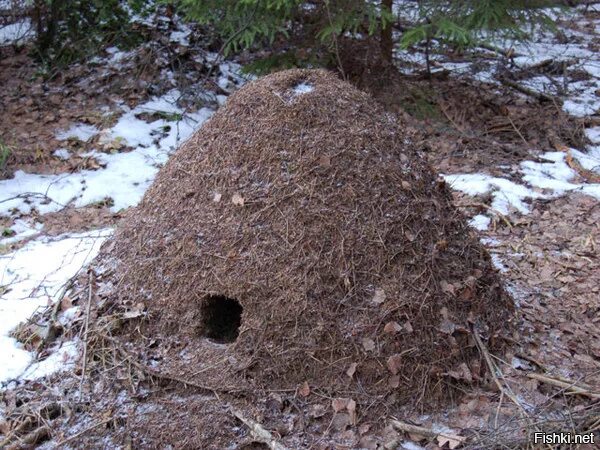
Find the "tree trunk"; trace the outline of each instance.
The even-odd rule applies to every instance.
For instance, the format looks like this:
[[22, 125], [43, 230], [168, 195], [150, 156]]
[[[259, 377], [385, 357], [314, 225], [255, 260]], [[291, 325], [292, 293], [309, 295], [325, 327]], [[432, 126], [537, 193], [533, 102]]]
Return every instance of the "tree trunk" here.
[[[382, 18], [380, 41], [380, 47], [382, 59], [386, 62], [391, 63], [393, 58], [393, 49], [392, 26], [391, 22], [385, 23]], [[390, 16], [392, 12], [392, 6], [393, 0], [381, 0], [381, 7], [382, 15], [387, 12]]]

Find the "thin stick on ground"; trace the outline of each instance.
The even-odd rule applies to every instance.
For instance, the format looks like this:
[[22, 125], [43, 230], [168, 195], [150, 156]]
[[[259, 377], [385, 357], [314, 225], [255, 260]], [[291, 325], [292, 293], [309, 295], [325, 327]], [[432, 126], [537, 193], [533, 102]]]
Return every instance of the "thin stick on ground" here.
[[588, 397], [592, 399], [600, 399], [600, 393], [592, 391], [588, 388], [577, 385], [576, 382], [570, 382], [561, 380], [540, 374], [536, 373], [528, 373], [527, 377], [532, 379], [564, 389], [568, 393], [580, 395]]
[[79, 389], [81, 397], [85, 377], [87, 362], [88, 333], [89, 325], [89, 318], [91, 307], [92, 294], [93, 280], [93, 274], [90, 270], [90, 274], [88, 288], [88, 300], [86, 308], [85, 321], [83, 335], [83, 351], [82, 370], [80, 384]]
[[233, 415], [248, 427], [255, 439], [265, 444], [272, 450], [287, 450], [287, 448], [277, 441], [269, 431], [265, 429], [262, 425], [255, 421], [249, 418], [244, 416], [241, 412], [233, 407], [230, 407], [230, 411], [232, 415]]
[[[402, 432], [417, 434], [425, 437], [434, 439], [439, 438], [446, 439], [450, 441], [454, 441], [461, 444], [466, 441], [466, 437], [461, 436], [453, 434], [442, 432], [437, 432], [432, 429], [414, 425], [406, 423], [396, 419], [391, 419], [390, 422], [394, 428]], [[455, 448], [453, 445], [451, 448]]]

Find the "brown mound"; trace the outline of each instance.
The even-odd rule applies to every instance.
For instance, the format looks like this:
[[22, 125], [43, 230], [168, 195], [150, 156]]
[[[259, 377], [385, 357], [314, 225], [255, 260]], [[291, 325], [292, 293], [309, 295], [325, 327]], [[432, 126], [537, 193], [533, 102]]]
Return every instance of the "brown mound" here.
[[106, 303], [124, 311], [142, 302], [149, 313], [146, 320], [135, 319], [121, 330], [123, 338], [133, 343], [143, 357], [180, 378], [220, 390], [238, 390], [259, 393], [269, 390], [293, 391], [308, 381], [311, 391], [330, 397], [351, 397], [364, 405], [385, 401], [393, 405], [410, 399], [433, 403], [452, 394], [456, 380], [483, 375], [472, 333], [476, 328], [494, 352], [502, 348], [501, 334], [508, 330], [512, 312], [512, 301], [504, 294], [488, 256], [452, 204], [448, 188], [436, 178], [394, 118], [386, 114], [368, 95], [321, 70], [289, 70], [265, 77], [242, 88], [176, 154], [161, 171], [139, 207], [130, 214], [101, 256], [117, 288]]

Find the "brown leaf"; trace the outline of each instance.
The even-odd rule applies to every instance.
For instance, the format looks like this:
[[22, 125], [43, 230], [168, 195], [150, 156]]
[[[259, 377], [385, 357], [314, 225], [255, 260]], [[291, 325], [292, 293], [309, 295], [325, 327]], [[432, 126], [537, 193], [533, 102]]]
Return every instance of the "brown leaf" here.
[[356, 371], [358, 364], [354, 362], [353, 364], [352, 362], [346, 371], [347, 376], [350, 378], [352, 378]]
[[356, 402], [352, 399], [349, 399], [346, 408], [349, 414], [351, 424], [355, 426], [357, 422], [356, 406], [357, 406]]
[[304, 381], [298, 388], [298, 395], [300, 395], [302, 397], [308, 397], [310, 394], [310, 387], [307, 381]]
[[466, 363], [461, 363], [456, 370], [452, 370], [447, 373], [452, 378], [470, 383], [473, 381], [473, 377], [471, 371]]
[[439, 330], [443, 333], [451, 335], [455, 331], [456, 325], [448, 319], [444, 319], [441, 323], [439, 327]]
[[392, 321], [386, 324], [384, 328], [384, 332], [385, 332], [392, 335], [397, 333], [401, 331], [402, 330], [402, 326], [397, 323], [398, 322]]
[[443, 292], [448, 294], [453, 295], [455, 294], [455, 287], [451, 284], [444, 280], [443, 279], [440, 283], [440, 286]]
[[236, 193], [236, 194], [233, 195], [231, 200], [234, 205], [239, 206], [243, 206], [244, 204], [244, 198], [240, 195]]
[[375, 293], [372, 299], [372, 302], [378, 305], [382, 304], [385, 300], [386, 299], [386, 295], [384, 290], [380, 288], [376, 288], [378, 289], [375, 289]]
[[406, 332], [408, 333], [412, 333], [414, 330], [410, 322], [406, 321], [403, 326]]
[[331, 158], [327, 155], [322, 155], [319, 160], [319, 164], [323, 167], [327, 168], [331, 166]]
[[308, 413], [310, 417], [314, 418], [318, 418], [323, 417], [326, 413], [326, 406], [319, 404], [309, 405], [309, 411]]
[[444, 447], [447, 443], [449, 449], [452, 450], [458, 448], [461, 444], [465, 442], [466, 438], [460, 436], [440, 434], [436, 438], [437, 442], [440, 447]]
[[394, 389], [399, 387], [400, 383], [400, 379], [398, 375], [393, 375], [388, 379], [388, 383], [389, 387]]
[[375, 350], [375, 343], [372, 339], [368, 338], [363, 338], [362, 343], [363, 347], [365, 350], [366, 351], [371, 351]]
[[332, 405], [333, 411], [337, 413], [347, 408], [349, 402], [349, 398], [336, 398], [332, 400]]
[[391, 356], [387, 359], [387, 366], [390, 371], [393, 375], [397, 375], [402, 365], [402, 358], [400, 354], [396, 354]]
[[64, 296], [62, 300], [61, 301], [60, 308], [63, 312], [72, 307], [73, 305], [72, 299], [68, 296]]

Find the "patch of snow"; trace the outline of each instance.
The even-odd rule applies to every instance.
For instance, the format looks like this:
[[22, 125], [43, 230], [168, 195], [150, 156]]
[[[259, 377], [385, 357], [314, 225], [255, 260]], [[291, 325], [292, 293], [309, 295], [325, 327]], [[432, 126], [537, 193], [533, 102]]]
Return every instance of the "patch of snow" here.
[[72, 369], [79, 357], [80, 352], [78, 342], [76, 341], [71, 341], [65, 343], [57, 349], [51, 352], [47, 358], [41, 361], [31, 364], [19, 378], [23, 380], [34, 380], [48, 376], [60, 371], [64, 371]]
[[0, 383], [19, 377], [29, 366], [32, 362], [33, 355], [8, 334], [18, 325], [29, 318], [37, 311], [56, 301], [68, 280], [76, 274], [96, 256], [102, 244], [112, 233], [112, 229], [101, 229], [89, 232], [76, 234], [67, 234], [52, 238], [44, 237], [30, 242], [17, 251], [0, 256], [0, 284], [2, 288], [0, 298], [0, 359]]
[[530, 211], [528, 205], [523, 201], [524, 199], [539, 198], [541, 195], [524, 186], [503, 178], [494, 177], [483, 174], [457, 174], [453, 175], [442, 175], [452, 188], [460, 191], [472, 196], [487, 194], [491, 194], [493, 198], [491, 206], [494, 210], [506, 216], [512, 207], [525, 214]]
[[[88, 151], [87, 156], [93, 156], [105, 167], [98, 170], [83, 170], [79, 172], [55, 175], [29, 174], [22, 171], [16, 171], [13, 178], [8, 180], [0, 180], [0, 215], [29, 214], [34, 208], [42, 214], [58, 211], [69, 205], [81, 207], [111, 198], [113, 202], [111, 210], [115, 212], [138, 203], [159, 169], [165, 162], [181, 141], [185, 140], [206, 120], [212, 115], [213, 110], [204, 107], [197, 112], [186, 114], [181, 121], [162, 119], [149, 123], [137, 118], [138, 114], [159, 111], [180, 116], [185, 112], [174, 103], [179, 95], [178, 91], [172, 91], [165, 96], [153, 99], [125, 113], [113, 128], [102, 134], [104, 140], [123, 139], [136, 150], [130, 152], [110, 154]], [[78, 133], [82, 129], [77, 127]]]
[[42, 230], [44, 225], [41, 223], [30, 220], [22, 219], [16, 219], [14, 223], [10, 228], [14, 234], [6, 238], [0, 239], [0, 245], [8, 245], [25, 239], [36, 235]]
[[70, 157], [71, 156], [69, 151], [67, 149], [61, 148], [62, 149], [58, 149], [53, 152], [53, 155], [63, 160], [68, 160]]
[[493, 266], [497, 269], [502, 273], [504, 273], [508, 272], [508, 268], [503, 264], [500, 258], [497, 254], [492, 254], [490, 255], [492, 262]]
[[501, 244], [502, 243], [498, 240], [494, 238], [483, 237], [485, 238], [481, 238], [480, 241], [483, 245], [490, 247], [495, 247]]
[[172, 42], [176, 42], [181, 45], [184, 46], [189, 46], [189, 39], [188, 39], [191, 34], [191, 30], [186, 28], [180, 31], [175, 31], [171, 32], [169, 39]]
[[314, 90], [314, 86], [312, 84], [303, 82], [295, 86], [293, 90], [296, 95], [300, 95], [312, 92]]
[[32, 37], [35, 33], [30, 21], [31, 20], [27, 19], [10, 24], [0, 27], [0, 45], [13, 44], [20, 43]]
[[[569, 191], [576, 191], [600, 199], [600, 184], [578, 184], [571, 181], [576, 175], [572, 168], [565, 162], [565, 152], [546, 152], [539, 157], [547, 162], [524, 161], [520, 165], [523, 180], [527, 186], [505, 179], [482, 174], [464, 174], [442, 175], [452, 188], [473, 196], [488, 194], [492, 196], [493, 200], [491, 205], [493, 209], [502, 214], [507, 215], [511, 207], [526, 215], [530, 210], [524, 200], [530, 199], [558, 197]], [[571, 153], [585, 169], [598, 171], [600, 167], [600, 152], [583, 153], [573, 149]]]
[[481, 214], [479, 214], [475, 216], [469, 221], [469, 225], [476, 229], [480, 231], [484, 231], [487, 230], [490, 224], [491, 220], [489, 217]]
[[87, 142], [100, 131], [94, 126], [82, 123], [77, 123], [79, 124], [75, 124], [66, 130], [60, 131], [55, 135], [58, 140], [66, 140], [71, 138], [75, 138], [83, 142]]
[[412, 441], [408, 441], [404, 440], [401, 444], [400, 448], [406, 450], [427, 450], [423, 447], [417, 444]]
[[587, 137], [592, 143], [593, 144], [600, 144], [600, 127], [591, 127], [593, 128], [588, 128], [584, 131]]

